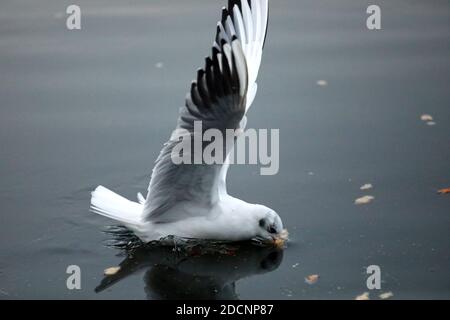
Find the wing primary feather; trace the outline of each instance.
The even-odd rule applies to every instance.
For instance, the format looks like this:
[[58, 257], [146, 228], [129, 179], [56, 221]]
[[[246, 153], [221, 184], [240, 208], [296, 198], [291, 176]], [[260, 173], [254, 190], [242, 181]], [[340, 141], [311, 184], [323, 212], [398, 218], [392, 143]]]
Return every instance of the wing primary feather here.
[[216, 31], [215, 43], [213, 44], [220, 43], [220, 31], [219, 24], [217, 24]]
[[248, 88], [248, 71], [245, 58], [242, 47], [240, 41], [233, 41], [232, 43], [233, 47], [233, 51], [236, 69], [238, 76], [239, 86], [240, 90], [239, 95], [242, 97], [246, 96]]
[[251, 11], [249, 5], [247, 1], [243, 1], [242, 10], [243, 20], [245, 25], [247, 40], [247, 41], [250, 45], [253, 40], [253, 23]]
[[228, 13], [228, 9], [225, 7], [223, 7], [222, 10], [222, 16], [221, 21], [224, 26], [225, 24], [225, 22], [229, 14]]
[[263, 45], [266, 37], [266, 34], [268, 22], [268, 0], [262, 0], [261, 7], [261, 14], [262, 22], [261, 26], [262, 26], [261, 34], [261, 38], [260, 40]]
[[220, 48], [218, 44], [218, 42], [214, 41], [212, 48], [213, 49], [218, 50], [216, 51], [220, 52]]
[[214, 90], [218, 98], [222, 97], [224, 94], [222, 86], [220, 84], [222, 78], [220, 65], [219, 58], [220, 53], [218, 51], [214, 50], [213, 57], [213, 73], [212, 73], [214, 77], [213, 84], [214, 82]]
[[223, 24], [220, 21], [218, 25], [219, 29], [219, 43], [223, 40], [224, 40], [228, 43], [231, 43], [230, 38], [224, 28]]
[[225, 23], [227, 33], [231, 38], [231, 42], [232, 40], [232, 39], [236, 34], [236, 33], [231, 16], [228, 16], [226, 20], [226, 25]]
[[[222, 65], [223, 83], [224, 91], [225, 95], [228, 95], [232, 93], [231, 82], [232, 81], [231, 76], [231, 68], [227, 54], [223, 54], [222, 56], [221, 54]], [[223, 50], [226, 52], [231, 51], [231, 49], [228, 44], [224, 44]]]
[[244, 47], [246, 45], [247, 41], [246, 32], [241, 12], [238, 6], [236, 4], [233, 9], [233, 13], [235, 25], [235, 29], [240, 40]]
[[205, 60], [205, 74], [206, 82], [211, 100], [213, 103], [217, 101], [216, 98], [216, 93], [214, 85], [213, 68], [213, 62], [209, 56]]
[[241, 107], [241, 103], [242, 97], [240, 94], [240, 89], [239, 72], [238, 67], [236, 63], [236, 58], [237, 52], [235, 52], [236, 46], [232, 45], [237, 42], [236, 39], [232, 42], [231, 51], [232, 58], [231, 65], [232, 65], [231, 80], [230, 85], [231, 83], [231, 89], [234, 109], [240, 109]]
[[190, 94], [187, 94], [185, 101], [185, 105], [191, 115], [196, 118], [202, 118], [202, 116], [197, 106], [193, 103], [192, 98]]
[[236, 5], [239, 9], [240, 11], [241, 7], [241, 0], [229, 0], [228, 3], [228, 10], [231, 12]]
[[205, 108], [211, 108], [212, 103], [211, 102], [207, 88], [206, 82], [205, 79], [205, 73], [203, 69], [199, 69], [197, 73], [197, 86], [199, 95], [201, 99], [204, 103]]
[[260, 14], [261, 14], [260, 8], [260, 4], [259, 0], [252, 0], [252, 13], [253, 27], [254, 25], [253, 32], [253, 38], [256, 42], [260, 39], [261, 25], [261, 18]]
[[225, 42], [223, 42], [222, 45], [222, 51], [227, 59], [228, 65], [228, 66], [230, 69], [230, 73], [234, 72], [233, 71], [232, 64], [232, 58], [231, 45]]
[[199, 108], [206, 109], [206, 108], [199, 94], [197, 89], [197, 85], [196, 81], [193, 81], [191, 87], [191, 96], [192, 100], [197, 107]]

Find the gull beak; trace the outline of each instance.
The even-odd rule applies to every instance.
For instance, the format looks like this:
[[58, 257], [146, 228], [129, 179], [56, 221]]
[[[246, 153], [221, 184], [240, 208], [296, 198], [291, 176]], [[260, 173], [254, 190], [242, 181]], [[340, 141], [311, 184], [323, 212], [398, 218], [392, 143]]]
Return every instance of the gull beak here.
[[288, 239], [288, 233], [286, 229], [285, 229], [278, 233], [280, 234], [264, 236], [266, 237], [259, 236], [253, 239], [254, 242], [258, 244], [263, 245], [271, 245], [275, 247], [280, 249], [284, 248], [286, 243]]
[[278, 234], [274, 236], [272, 236], [273, 240], [273, 245], [278, 248], [283, 248], [288, 240], [288, 233], [286, 229], [284, 229]]
[[264, 236], [258, 236], [252, 239], [253, 242], [254, 240], [254, 243], [265, 246], [269, 246], [273, 245], [278, 241], [276, 236], [273, 236], [269, 235], [269, 236], [262, 237]]

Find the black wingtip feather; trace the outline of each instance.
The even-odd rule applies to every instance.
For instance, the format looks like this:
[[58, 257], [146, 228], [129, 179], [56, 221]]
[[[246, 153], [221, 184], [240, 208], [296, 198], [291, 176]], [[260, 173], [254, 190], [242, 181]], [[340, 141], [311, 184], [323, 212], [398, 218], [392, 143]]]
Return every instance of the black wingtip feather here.
[[217, 56], [218, 53], [219, 55], [220, 51], [218, 45], [216, 46], [218, 47], [214, 46], [213, 45], [212, 52], [212, 56], [213, 58]]
[[222, 10], [222, 16], [221, 21], [223, 25], [224, 25], [229, 14], [228, 11], [229, 10], [225, 7], [223, 7]]
[[221, 42], [221, 46], [223, 49], [223, 46], [228, 42], [224, 39], [222, 39]]
[[191, 83], [191, 94], [193, 90], [194, 90], [196, 86], [196, 82], [194, 79]]
[[200, 89], [202, 83], [202, 79], [204, 75], [204, 73], [205, 73], [203, 69], [198, 69], [197, 72], [197, 85]]
[[210, 57], [206, 57], [205, 60], [205, 75], [206, 83], [208, 88], [209, 96], [212, 102], [216, 102], [215, 96], [215, 92], [213, 76], [213, 62]]
[[220, 32], [220, 26], [219, 28], [220, 22], [218, 22], [216, 30], [216, 34], [215, 41], [218, 42], [219, 42], [220, 36], [219, 38]]
[[232, 93], [232, 80], [231, 67], [225, 54], [223, 54], [222, 57], [222, 73], [224, 81], [223, 82], [223, 87], [225, 91], [225, 94], [229, 94]]

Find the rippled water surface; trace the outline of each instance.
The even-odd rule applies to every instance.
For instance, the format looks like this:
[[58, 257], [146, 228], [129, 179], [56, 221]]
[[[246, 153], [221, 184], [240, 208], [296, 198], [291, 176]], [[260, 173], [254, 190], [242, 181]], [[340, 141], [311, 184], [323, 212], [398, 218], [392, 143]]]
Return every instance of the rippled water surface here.
[[[376, 1], [382, 7], [382, 31], [368, 31], [365, 26], [367, 1], [333, 0], [272, 0], [270, 26], [259, 81], [259, 93], [249, 115], [248, 128], [280, 128], [280, 173], [274, 176], [259, 176], [259, 166], [234, 166], [229, 173], [229, 191], [236, 196], [277, 209], [289, 230], [291, 241], [284, 251], [243, 244], [237, 250], [174, 252], [166, 247], [152, 247], [126, 255], [103, 244], [109, 237], [100, 230], [111, 222], [88, 212], [90, 191], [100, 183], [130, 198], [146, 190], [154, 159], [176, 123], [177, 113], [196, 71], [209, 51], [223, 1], [190, 0], [176, 1], [141, 1], [81, 0], [82, 31], [68, 31], [65, 27], [65, 4], [55, 0], [26, 1], [20, 0], [0, 3], [0, 298], [138, 299], [175, 298], [351, 299], [366, 291], [366, 266], [380, 265], [382, 273], [382, 289], [371, 292], [371, 298], [390, 290], [396, 298], [450, 298], [450, 195], [438, 195], [436, 190], [450, 186], [450, 13], [448, 0]], [[79, 265], [82, 271], [82, 290], [69, 291], [66, 287], [67, 265]], [[121, 273], [104, 280], [103, 269], [123, 263]], [[356, 206], [353, 200], [367, 194], [376, 197], [370, 205]], [[422, 114], [431, 114], [436, 124], [431, 127], [419, 119]], [[320, 278], [313, 286], [305, 283], [305, 276], [318, 274]], [[365, 182], [375, 187], [365, 192], [359, 189]], [[317, 80], [326, 80], [327, 86], [317, 86]]]

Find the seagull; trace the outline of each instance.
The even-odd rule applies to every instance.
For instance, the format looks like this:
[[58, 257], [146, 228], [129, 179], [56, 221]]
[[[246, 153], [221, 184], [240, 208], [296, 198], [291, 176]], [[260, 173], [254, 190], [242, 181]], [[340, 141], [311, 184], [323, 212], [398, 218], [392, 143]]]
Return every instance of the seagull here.
[[[275, 211], [263, 205], [247, 203], [228, 194], [226, 186], [226, 177], [230, 162], [230, 149], [226, 149], [223, 163], [175, 164], [172, 158], [172, 151], [181, 143], [179, 135], [173, 134], [164, 145], [154, 166], [146, 198], [138, 192], [137, 202], [129, 200], [102, 186], [98, 186], [92, 193], [91, 204], [91, 211], [119, 222], [132, 231], [144, 242], [156, 241], [169, 236], [184, 238], [229, 241], [242, 241], [258, 238], [275, 242], [284, 233], [282, 220]], [[193, 81], [185, 100], [185, 106], [180, 109], [177, 126], [174, 132], [183, 130], [185, 138], [195, 139], [194, 122], [201, 121], [204, 130], [215, 129], [221, 132], [231, 129], [243, 133], [247, 120], [246, 115], [254, 100], [258, 88], [256, 82], [267, 32], [269, 8], [268, 0], [228, 0], [228, 8], [222, 8], [222, 19], [217, 23], [216, 35], [210, 55], [205, 60], [204, 67], [197, 72], [197, 79]], [[202, 147], [208, 147], [203, 142]]]

